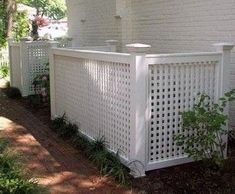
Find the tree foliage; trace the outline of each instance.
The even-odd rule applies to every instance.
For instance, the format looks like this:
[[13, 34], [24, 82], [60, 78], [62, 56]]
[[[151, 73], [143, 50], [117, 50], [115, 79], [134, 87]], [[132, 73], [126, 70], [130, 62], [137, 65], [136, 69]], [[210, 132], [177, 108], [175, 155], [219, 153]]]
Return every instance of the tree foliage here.
[[16, 4], [18, 3], [22, 3], [29, 6], [36, 8], [37, 12], [35, 15], [39, 15], [43, 16], [45, 15], [49, 17], [57, 20], [62, 18], [65, 17], [66, 13], [66, 9], [65, 0], [0, 0], [0, 48], [6, 46], [7, 38], [12, 36], [11, 32], [13, 28], [17, 35], [18, 40], [22, 35], [25, 35], [28, 30], [28, 27], [26, 21], [25, 14], [23, 13], [18, 13], [16, 9]]
[[6, 45], [6, 42], [7, 38], [11, 36], [11, 31], [13, 23], [13, 17], [16, 10], [16, 1], [14, 0], [0, 0], [0, 48]]
[[6, 33], [5, 24], [5, 20], [6, 20], [4, 11], [5, 9], [4, 10], [4, 5], [1, 1], [0, 8], [0, 47], [4, 46], [6, 42]]
[[17, 0], [24, 4], [32, 7], [36, 8], [37, 12], [36, 15], [45, 15], [51, 18], [58, 20], [64, 18], [66, 14], [66, 9], [65, 0]]
[[14, 39], [17, 41], [18, 41], [23, 37], [27, 36], [29, 31], [29, 25], [28, 21], [27, 12], [23, 11], [24, 12], [16, 12], [14, 16], [14, 22], [12, 30]]

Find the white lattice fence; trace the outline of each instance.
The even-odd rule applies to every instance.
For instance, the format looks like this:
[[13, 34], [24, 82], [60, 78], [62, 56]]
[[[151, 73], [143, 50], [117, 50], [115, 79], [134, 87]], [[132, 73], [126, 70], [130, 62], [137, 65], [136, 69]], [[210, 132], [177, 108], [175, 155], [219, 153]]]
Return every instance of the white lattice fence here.
[[[56, 43], [54, 42], [40, 41], [21, 41], [20, 43], [16, 43], [12, 42], [9, 43], [10, 67], [11, 71], [11, 85], [20, 89], [23, 96], [27, 96], [34, 93], [33, 81], [36, 76], [44, 73], [48, 71], [48, 67], [47, 63], [49, 62], [49, 50], [51, 47], [56, 45]], [[37, 90], [39, 89], [38, 87]]]
[[[162, 56], [148, 58], [149, 70], [149, 103], [150, 117], [148, 130], [149, 138], [148, 148], [149, 152], [148, 159], [148, 169], [153, 169], [168, 166], [176, 163], [184, 163], [187, 156], [184, 152], [184, 147], [178, 147], [173, 139], [174, 135], [182, 132], [180, 128], [181, 117], [178, 113], [188, 110], [192, 108], [198, 93], [206, 93], [212, 97], [211, 100], [213, 101], [218, 99], [219, 93], [218, 87], [219, 87], [221, 77], [219, 76], [220, 68], [221, 54], [214, 54], [193, 56], [189, 55], [179, 56], [170, 56], [166, 57]], [[190, 134], [194, 133], [192, 130]]]
[[27, 42], [23, 43], [21, 48], [22, 50], [22, 61], [24, 68], [22, 71], [22, 74], [24, 86], [22, 92], [23, 94], [28, 95], [33, 94], [35, 93], [35, 89], [38, 90], [41, 88], [34, 88], [33, 83], [33, 82], [36, 76], [41, 75], [47, 72], [48, 72], [49, 55], [49, 50], [51, 46], [49, 42], [42, 42], [44, 41], [39, 42], [33, 41], [35, 42]]
[[184, 147], [177, 147], [173, 139], [174, 135], [181, 132], [180, 125], [180, 111], [189, 110], [193, 106], [198, 92], [205, 92], [211, 96], [211, 101], [216, 101], [228, 88], [228, 68], [231, 46], [225, 47], [217, 45], [223, 49], [219, 52], [203, 53], [156, 55], [147, 55], [143, 54], [143, 49], [138, 43], [137, 47], [128, 47], [133, 54], [126, 54], [90, 51], [83, 51], [68, 49], [53, 49], [50, 59], [51, 103], [51, 110], [52, 118], [66, 113], [70, 121], [80, 124], [82, 131], [88, 136], [92, 138], [104, 136], [109, 145], [110, 150], [115, 151], [119, 150], [123, 159], [130, 164], [135, 161], [134, 166], [129, 166], [133, 171], [133, 176], [142, 176], [149, 170], [180, 164], [191, 161], [184, 152]]
[[65, 113], [71, 121], [78, 123], [85, 134], [92, 138], [96, 138], [104, 136], [111, 150], [120, 153], [123, 158], [129, 159], [130, 149], [130, 94], [131, 90], [130, 85], [130, 57], [125, 55], [114, 55], [102, 54], [97, 56], [91, 53], [85, 57], [83, 51], [79, 51], [75, 52], [76, 58], [72, 58], [68, 56], [60, 56], [55, 55], [54, 60], [55, 67], [54, 65], [55, 103], [55, 114], [58, 115]]

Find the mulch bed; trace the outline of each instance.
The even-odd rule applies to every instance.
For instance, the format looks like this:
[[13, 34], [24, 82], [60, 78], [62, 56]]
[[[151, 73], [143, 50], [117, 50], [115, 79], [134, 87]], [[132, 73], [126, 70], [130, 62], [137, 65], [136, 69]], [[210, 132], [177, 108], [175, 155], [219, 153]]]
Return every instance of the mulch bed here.
[[[224, 169], [219, 172], [211, 171], [207, 169], [203, 168], [201, 163], [192, 163], [164, 169], [156, 170], [147, 173], [146, 177], [131, 180], [131, 182], [133, 189], [138, 191], [143, 194], [147, 193], [152, 194], [156, 193], [157, 194], [209, 194], [235, 194], [235, 141], [229, 143], [230, 156]], [[16, 100], [16, 102], [27, 109], [32, 113], [45, 124], [50, 126], [50, 112], [49, 107], [33, 108], [30, 104], [28, 99], [24, 98]]]

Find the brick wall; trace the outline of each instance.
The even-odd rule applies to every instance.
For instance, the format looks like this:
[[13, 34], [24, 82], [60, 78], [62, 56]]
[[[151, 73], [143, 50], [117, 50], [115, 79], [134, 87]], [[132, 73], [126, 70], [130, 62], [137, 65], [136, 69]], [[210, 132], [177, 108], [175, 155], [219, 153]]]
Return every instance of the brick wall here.
[[74, 39], [74, 46], [95, 46], [104, 45], [104, 41], [110, 39], [115, 39], [120, 41], [120, 34], [118, 30], [118, 19], [115, 18], [116, 6], [116, 0], [67, 0], [68, 14], [68, 20], [69, 30], [68, 34]]
[[[105, 40], [110, 39], [114, 39], [119, 40], [123, 51], [125, 51], [125, 44], [136, 42], [144, 43], [152, 45], [151, 53], [165, 53], [184, 52], [207, 51], [214, 51], [212, 43], [225, 42], [235, 42], [235, 1], [233, 0], [168, 0], [67, 0], [69, 12], [69, 35], [73, 37], [76, 45], [103, 45]], [[235, 68], [231, 68], [231, 88], [235, 88]], [[235, 48], [232, 55], [232, 63], [235, 67]], [[235, 124], [235, 104], [232, 115]]]
[[235, 41], [235, 1], [233, 0], [177, 0], [173, 1], [169, 0], [132, 0], [132, 9], [133, 41], [143, 42], [153, 45], [153, 51], [161, 53], [174, 52], [208, 51], [213, 49], [210, 45], [216, 42]]

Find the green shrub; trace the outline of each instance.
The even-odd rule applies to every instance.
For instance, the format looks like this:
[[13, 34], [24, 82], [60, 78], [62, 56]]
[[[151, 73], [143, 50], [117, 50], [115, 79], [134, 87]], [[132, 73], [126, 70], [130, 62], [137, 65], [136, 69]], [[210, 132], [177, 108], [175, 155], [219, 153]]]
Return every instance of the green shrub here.
[[6, 94], [8, 98], [17, 99], [17, 98], [21, 98], [21, 93], [19, 89], [15, 87], [10, 87], [5, 90], [5, 94]]
[[193, 106], [192, 110], [181, 113], [182, 115], [182, 121], [181, 125], [182, 129], [182, 133], [175, 136], [175, 139], [178, 146], [183, 146], [186, 148], [184, 150], [188, 155], [196, 160], [201, 160], [206, 161], [206, 163], [213, 167], [222, 167], [224, 163], [226, 143], [223, 139], [228, 133], [227, 124], [228, 116], [224, 114], [224, 110], [227, 106], [229, 102], [235, 99], [235, 90], [226, 93], [224, 97], [219, 99], [218, 104], [209, 102], [211, 101], [209, 96], [205, 94], [201, 94], [197, 103]]

